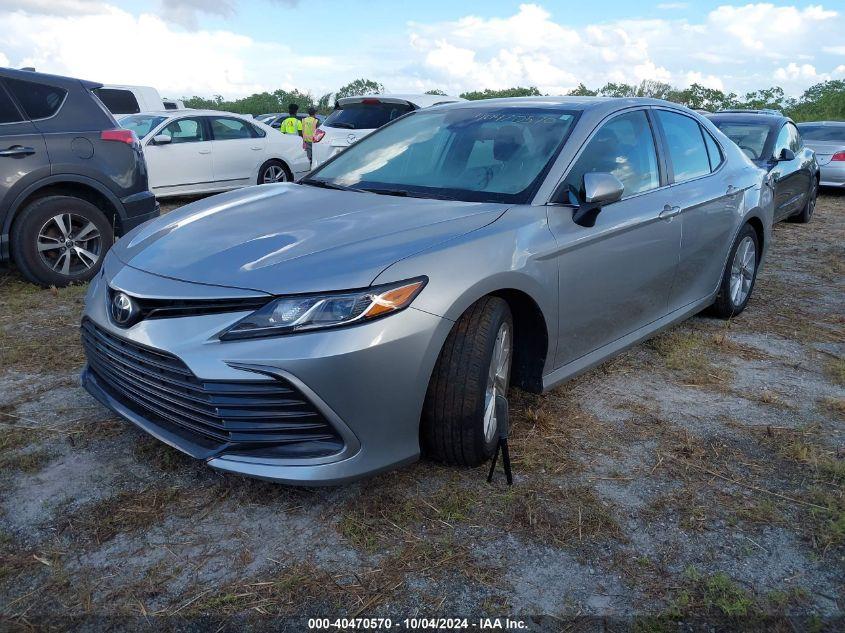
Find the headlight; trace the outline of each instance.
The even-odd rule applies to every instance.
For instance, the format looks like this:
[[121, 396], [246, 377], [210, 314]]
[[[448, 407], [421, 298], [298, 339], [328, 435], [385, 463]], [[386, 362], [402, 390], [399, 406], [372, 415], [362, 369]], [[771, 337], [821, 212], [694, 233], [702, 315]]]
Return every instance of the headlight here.
[[402, 282], [355, 291], [283, 297], [274, 300], [232, 326], [219, 337], [224, 340], [269, 336], [349, 325], [385, 316], [406, 308], [425, 286], [427, 279], [423, 277]]

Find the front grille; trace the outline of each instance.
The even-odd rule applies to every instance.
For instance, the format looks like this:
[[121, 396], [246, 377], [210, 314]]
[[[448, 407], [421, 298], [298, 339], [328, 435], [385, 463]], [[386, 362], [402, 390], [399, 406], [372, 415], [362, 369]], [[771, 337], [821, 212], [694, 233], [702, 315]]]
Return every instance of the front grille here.
[[111, 397], [149, 421], [178, 429], [182, 435], [192, 434], [207, 447], [225, 448], [227, 452], [246, 452], [277, 447], [270, 453], [283, 455], [286, 451], [299, 457], [333, 453], [342, 449], [342, 440], [324, 417], [292, 383], [281, 379], [244, 381], [217, 381], [201, 380], [177, 357], [115, 336], [86, 319], [82, 325], [82, 341], [90, 369]]

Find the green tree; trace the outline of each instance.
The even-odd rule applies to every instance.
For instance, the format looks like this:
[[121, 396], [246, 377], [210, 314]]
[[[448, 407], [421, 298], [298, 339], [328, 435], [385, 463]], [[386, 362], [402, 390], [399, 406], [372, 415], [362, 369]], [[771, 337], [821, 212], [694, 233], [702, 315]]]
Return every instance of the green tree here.
[[445, 96], [447, 93], [439, 89], [433, 89], [426, 91], [425, 94], [430, 95], [438, 95]]
[[334, 106], [334, 93], [328, 93], [321, 96], [318, 100], [316, 104], [317, 109], [320, 114], [329, 114], [333, 110]]
[[583, 83], [579, 83], [577, 87], [568, 93], [569, 96], [596, 96], [598, 91], [591, 90], [586, 87]]
[[686, 88], [681, 90], [675, 89], [668, 95], [667, 99], [687, 106], [693, 109], [701, 109], [711, 111], [715, 111], [727, 108], [738, 107], [737, 96], [733, 93], [726, 94], [720, 90], [706, 87], [696, 83], [694, 83]]
[[747, 93], [741, 103], [741, 107], [751, 109], [767, 109], [784, 110], [788, 104], [782, 88], [776, 86], [765, 89], [762, 89]]
[[352, 96], [368, 94], [382, 94], [385, 90], [384, 86], [380, 83], [367, 79], [357, 79], [342, 87], [336, 92], [336, 99]]
[[829, 80], [809, 87], [796, 102], [787, 108], [787, 114], [797, 121], [830, 120], [845, 121], [845, 80]]
[[501, 90], [496, 90], [486, 89], [482, 91], [474, 91], [462, 93], [460, 97], [469, 100], [474, 100], [496, 98], [521, 97], [528, 96], [542, 96], [537, 87], [515, 87]]
[[635, 86], [629, 84], [609, 82], [598, 90], [598, 95], [609, 97], [633, 97], [637, 96], [637, 90]]

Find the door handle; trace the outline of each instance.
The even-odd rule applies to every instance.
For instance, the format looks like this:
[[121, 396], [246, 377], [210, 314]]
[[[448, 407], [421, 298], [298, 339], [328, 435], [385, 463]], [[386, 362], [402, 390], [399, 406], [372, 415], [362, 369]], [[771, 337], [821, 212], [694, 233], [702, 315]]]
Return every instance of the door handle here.
[[24, 147], [19, 145], [15, 145], [3, 150], [0, 150], [0, 157], [21, 157], [35, 154], [35, 149], [31, 147]]
[[678, 215], [681, 213], [681, 206], [671, 206], [667, 203], [659, 214], [659, 218], [664, 219], [669, 219]]
[[200, 154], [210, 154], [212, 150], [208, 149], [201, 149], [197, 151]]
[[251, 150], [259, 151], [263, 149], [261, 146], [253, 146], [255, 147], [251, 147]]

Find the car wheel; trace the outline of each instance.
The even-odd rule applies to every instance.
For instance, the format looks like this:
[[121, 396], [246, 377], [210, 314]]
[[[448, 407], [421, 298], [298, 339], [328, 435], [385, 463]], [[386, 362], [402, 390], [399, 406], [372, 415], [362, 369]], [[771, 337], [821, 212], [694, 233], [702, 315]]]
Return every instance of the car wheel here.
[[281, 161], [273, 159], [264, 163], [259, 170], [257, 184], [267, 184], [285, 182], [292, 180], [286, 167]]
[[808, 223], [811, 219], [813, 215], [817, 200], [818, 192], [818, 180], [814, 177], [812, 179], [807, 201], [803, 209], [798, 213], [790, 217], [789, 220], [797, 223]]
[[71, 283], [88, 281], [99, 271], [103, 258], [113, 243], [113, 230], [105, 214], [90, 202], [70, 196], [48, 196], [32, 202], [23, 209], [13, 225], [11, 243], [13, 258], [21, 273], [30, 281], [46, 286], [65, 286]]
[[740, 232], [732, 248], [728, 261], [712, 311], [719, 318], [729, 318], [739, 314], [744, 310], [750, 298], [755, 282], [761, 254], [757, 234], [752, 226], [746, 224]]
[[481, 464], [492, 455], [498, 440], [498, 423], [495, 406], [497, 394], [507, 395], [513, 352], [513, 322], [508, 304], [501, 298], [488, 296], [473, 304], [454, 325], [440, 353], [430, 380], [421, 418], [421, 443], [424, 452], [432, 458], [450, 464], [473, 466]]

